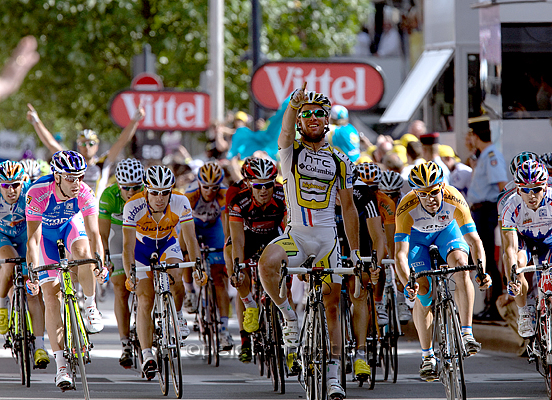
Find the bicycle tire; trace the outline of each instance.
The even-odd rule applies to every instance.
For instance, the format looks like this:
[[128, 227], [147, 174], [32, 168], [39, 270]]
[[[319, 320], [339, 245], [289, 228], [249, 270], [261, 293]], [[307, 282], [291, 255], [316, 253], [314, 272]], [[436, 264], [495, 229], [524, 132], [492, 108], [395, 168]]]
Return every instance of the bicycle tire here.
[[271, 300], [270, 302], [272, 333], [272, 338], [274, 345], [275, 367], [276, 365], [275, 372], [277, 373], [279, 385], [279, 394], [285, 394], [285, 364], [286, 366], [285, 355], [282, 332], [281, 330], [282, 322], [280, 319], [280, 313], [275, 304]]
[[348, 297], [346, 293], [342, 292], [340, 298], [340, 316], [341, 338], [342, 336], [341, 345], [341, 386], [346, 393], [347, 370], [348, 371], [347, 365], [352, 362], [352, 360], [348, 352], [348, 345], [350, 338], [349, 333], [350, 315], [348, 305]]
[[445, 330], [448, 344], [449, 358], [447, 361], [450, 363], [450, 370], [445, 372], [446, 379], [444, 381], [448, 400], [466, 400], [466, 389], [463, 365], [463, 349], [460, 326], [456, 309], [452, 301], [445, 302], [445, 312], [446, 316], [445, 323]]
[[[84, 347], [84, 343], [81, 330], [79, 328], [79, 324], [77, 320], [76, 307], [75, 308], [76, 300], [68, 300], [69, 311], [69, 315], [71, 327], [71, 334], [72, 348], [70, 349], [71, 357], [76, 357], [81, 382], [85, 400], [89, 400], [90, 396], [89, 391], [86, 374], [84, 357], [83, 352], [86, 351]], [[75, 377], [73, 374], [73, 384], [75, 387]]]
[[[537, 329], [541, 332], [540, 337], [541, 348], [540, 352], [541, 364], [546, 367], [544, 375], [543, 373], [546, 382], [548, 399], [552, 400], [552, 365], [549, 361], [549, 355], [546, 344], [550, 341], [552, 336], [551, 331], [552, 327], [551, 310], [550, 311], [551, 304], [548, 298], [545, 303], [546, 305], [546, 311], [544, 314], [544, 322], [540, 324], [540, 330], [537, 324]], [[536, 312], [542, 315], [540, 309]], [[539, 321], [540, 317], [536, 319]]]
[[19, 310], [18, 321], [21, 334], [21, 352], [22, 356], [20, 360], [21, 364], [22, 384], [29, 388], [30, 386], [31, 369], [32, 351], [31, 336], [28, 323], [29, 323], [27, 305], [24, 290], [20, 288], [21, 289], [17, 289], [18, 294]]
[[267, 374], [267, 378], [271, 379], [273, 391], [278, 391], [279, 387], [279, 376], [277, 367], [276, 350], [273, 333], [274, 326], [273, 324], [272, 311], [269, 305], [265, 308], [266, 324], [266, 332], [265, 341], [266, 345], [265, 347]]
[[133, 291], [130, 296], [131, 296], [130, 316], [129, 327], [130, 325], [129, 334], [129, 341], [131, 344], [133, 355], [133, 365], [135, 369], [140, 370], [142, 378], [146, 377], [145, 376], [141, 368], [143, 361], [141, 347], [138, 337], [136, 327], [137, 300], [137, 297]]
[[391, 372], [393, 384], [397, 382], [398, 372], [398, 344], [399, 332], [398, 323], [399, 325], [397, 314], [396, 299], [394, 291], [390, 289], [387, 297], [388, 301], [388, 310], [389, 322], [387, 327], [388, 343], [386, 359], [387, 363], [387, 372], [385, 376], [386, 381], [388, 378], [388, 373]]
[[256, 363], [258, 367], [260, 376], [264, 376], [265, 370], [265, 345], [266, 329], [264, 305], [260, 303], [259, 306], [260, 311], [259, 325], [259, 329], [251, 335], [251, 344], [253, 355], [254, 363]]
[[180, 334], [178, 326], [178, 322], [176, 309], [173, 297], [169, 292], [164, 295], [163, 301], [165, 309], [164, 311], [166, 320], [166, 328], [165, 332], [168, 334], [165, 343], [167, 344], [168, 360], [169, 368], [175, 394], [178, 399], [181, 399], [183, 394], [182, 369], [181, 363], [180, 340]]
[[312, 337], [312, 347], [309, 349], [313, 352], [312, 367], [312, 375], [310, 393], [311, 395], [310, 400], [326, 400], [327, 396], [327, 361], [329, 357], [328, 350], [329, 351], [327, 330], [324, 305], [319, 302], [314, 310], [313, 328]]
[[162, 326], [164, 319], [163, 317], [164, 309], [158, 310], [157, 299], [156, 299], [154, 307], [154, 340], [151, 346], [156, 348], [157, 372], [161, 392], [164, 396], [168, 396], [169, 379], [168, 356], [163, 345], [163, 326]]
[[218, 328], [219, 323], [218, 322], [216, 296], [215, 287], [213, 282], [209, 281], [206, 285], [210, 288], [208, 289], [209, 317], [209, 325], [211, 340], [211, 347], [214, 360], [215, 367], [218, 367], [220, 364], [220, 340]]
[[[366, 354], [368, 363], [371, 371], [367, 381], [369, 390], [373, 390], [375, 385], [376, 369], [378, 358], [378, 335], [376, 311], [373, 286], [369, 285], [367, 289], [368, 296], [367, 299], [369, 310], [369, 325], [366, 343]], [[359, 386], [362, 386], [362, 381], [359, 381]]]

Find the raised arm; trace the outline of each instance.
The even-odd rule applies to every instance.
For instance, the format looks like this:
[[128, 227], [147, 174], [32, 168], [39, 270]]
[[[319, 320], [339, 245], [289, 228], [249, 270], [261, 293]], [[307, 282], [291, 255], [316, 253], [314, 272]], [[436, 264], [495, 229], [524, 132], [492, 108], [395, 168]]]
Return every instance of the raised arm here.
[[306, 98], [306, 81], [301, 89], [297, 89], [292, 93], [290, 101], [283, 115], [281, 132], [278, 139], [278, 146], [282, 149], [287, 148], [292, 145], [295, 138], [295, 127], [297, 115], [297, 112], [301, 107]]
[[115, 162], [119, 154], [122, 150], [128, 143], [135, 133], [137, 129], [139, 121], [145, 116], [145, 110], [141, 103], [137, 109], [135, 114], [129, 123], [124, 129], [118, 139], [113, 145], [110, 149], [107, 156], [106, 163], [109, 165]]
[[52, 155], [58, 151], [64, 150], [61, 146], [42, 122], [33, 106], [29, 102], [27, 105], [29, 109], [26, 116], [27, 120], [32, 124], [38, 136], [41, 141], [48, 149]]
[[0, 75], [0, 101], [4, 100], [19, 89], [25, 77], [31, 68], [38, 62], [40, 57], [37, 51], [37, 40], [32, 36], [27, 36], [22, 38], [6, 63]]

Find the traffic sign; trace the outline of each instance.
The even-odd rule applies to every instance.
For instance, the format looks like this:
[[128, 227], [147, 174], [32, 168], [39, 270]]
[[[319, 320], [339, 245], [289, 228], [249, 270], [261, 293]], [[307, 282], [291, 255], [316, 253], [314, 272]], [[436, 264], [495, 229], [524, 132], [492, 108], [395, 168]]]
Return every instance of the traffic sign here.
[[163, 84], [161, 79], [158, 75], [148, 72], [144, 72], [139, 74], [134, 77], [131, 83], [131, 88], [138, 91], [158, 91], [163, 89]]

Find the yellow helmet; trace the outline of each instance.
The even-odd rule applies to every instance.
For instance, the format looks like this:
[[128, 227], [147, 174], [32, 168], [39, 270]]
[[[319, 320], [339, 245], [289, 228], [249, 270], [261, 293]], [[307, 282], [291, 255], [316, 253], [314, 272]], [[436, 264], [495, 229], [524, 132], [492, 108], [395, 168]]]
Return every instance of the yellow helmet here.
[[435, 185], [443, 182], [443, 170], [439, 165], [432, 161], [429, 161], [415, 166], [410, 172], [408, 181], [412, 189], [424, 189]]

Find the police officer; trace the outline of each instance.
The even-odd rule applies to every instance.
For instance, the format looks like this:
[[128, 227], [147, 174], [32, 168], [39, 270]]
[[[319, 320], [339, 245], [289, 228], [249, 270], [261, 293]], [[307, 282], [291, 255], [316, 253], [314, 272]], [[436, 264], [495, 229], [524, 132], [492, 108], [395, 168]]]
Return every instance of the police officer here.
[[502, 293], [502, 277], [494, 259], [495, 249], [495, 229], [498, 223], [497, 201], [498, 195], [508, 181], [506, 165], [503, 155], [491, 141], [491, 133], [488, 117], [477, 117], [469, 119], [470, 130], [468, 134], [475, 148], [480, 154], [473, 174], [472, 181], [467, 193], [467, 198], [477, 230], [483, 242], [486, 256], [486, 268], [493, 281], [491, 297], [486, 299], [486, 307], [480, 314], [476, 315], [477, 319], [493, 320], [501, 318], [496, 307], [496, 300]]

